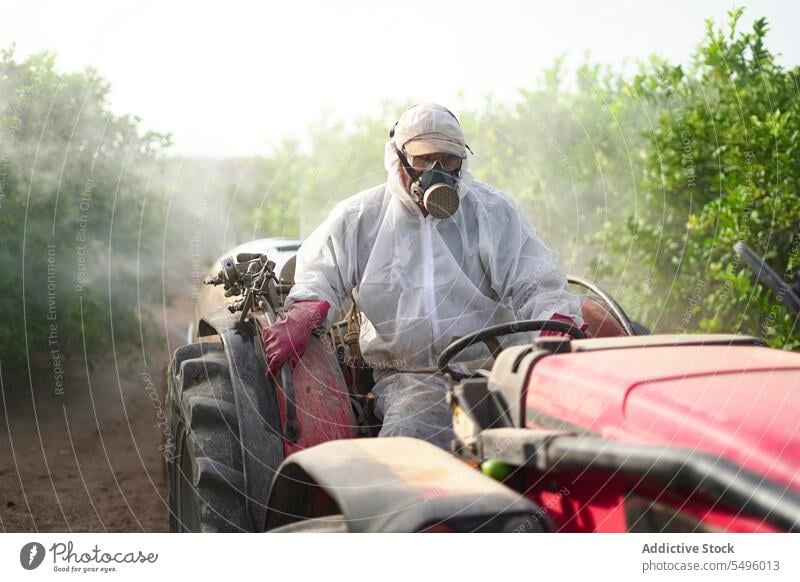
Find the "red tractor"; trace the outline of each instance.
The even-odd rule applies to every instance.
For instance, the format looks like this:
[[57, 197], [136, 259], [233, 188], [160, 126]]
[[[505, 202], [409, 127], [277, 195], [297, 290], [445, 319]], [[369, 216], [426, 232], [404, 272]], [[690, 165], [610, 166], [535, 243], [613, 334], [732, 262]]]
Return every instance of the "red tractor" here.
[[[652, 335], [631, 320], [611, 297], [591, 283], [572, 277], [569, 282], [584, 289], [583, 310], [592, 339], [540, 338], [499, 350], [497, 339], [509, 334], [547, 330], [568, 331], [581, 338], [581, 331], [559, 322], [523, 321], [484, 329], [455, 341], [440, 355], [439, 372], [447, 381], [456, 437], [451, 454], [421, 440], [406, 438], [374, 438], [380, 427], [371, 409], [372, 372], [358, 356], [358, 308], [327, 333], [316, 335], [294, 370], [287, 363], [277, 380], [267, 376], [262, 338], [264, 330], [281, 316], [283, 300], [293, 283], [292, 260], [277, 275], [273, 261], [261, 250], [251, 248], [227, 258], [198, 298], [193, 343], [176, 350], [167, 375], [171, 434], [167, 467], [172, 531], [553, 532], [800, 531], [800, 354], [765, 348], [755, 338], [735, 335]], [[743, 245], [736, 246], [741, 257], [795, 314], [800, 310], [800, 288], [787, 285]], [[462, 350], [480, 341], [495, 349], [493, 366], [466, 374], [452, 365]]]

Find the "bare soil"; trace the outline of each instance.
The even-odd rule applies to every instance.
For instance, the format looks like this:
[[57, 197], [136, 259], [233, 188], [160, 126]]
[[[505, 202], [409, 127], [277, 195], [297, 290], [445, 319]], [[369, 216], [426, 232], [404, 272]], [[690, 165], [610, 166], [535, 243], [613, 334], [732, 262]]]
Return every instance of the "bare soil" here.
[[[0, 532], [162, 532], [168, 530], [168, 511], [161, 445], [166, 410], [163, 398], [166, 368], [170, 353], [186, 342], [186, 330], [192, 315], [193, 303], [187, 298], [153, 312], [144, 347], [120, 347], [101, 362], [89, 367], [78, 357], [72, 357], [66, 367], [66, 379], [63, 396], [56, 394], [52, 376], [39, 378], [11, 378], [3, 371], [3, 398], [0, 402]], [[50, 358], [45, 354], [36, 358]], [[47, 369], [47, 363], [38, 367]]]

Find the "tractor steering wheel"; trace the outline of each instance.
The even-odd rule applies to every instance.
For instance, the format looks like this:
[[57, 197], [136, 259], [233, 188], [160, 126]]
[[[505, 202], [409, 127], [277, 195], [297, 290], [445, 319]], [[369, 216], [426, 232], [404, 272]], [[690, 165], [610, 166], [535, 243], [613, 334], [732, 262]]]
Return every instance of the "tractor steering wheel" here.
[[539, 331], [552, 331], [569, 334], [573, 339], [586, 339], [586, 334], [574, 325], [554, 320], [525, 320], [502, 324], [485, 328], [464, 336], [448, 345], [439, 356], [438, 363], [439, 373], [448, 374], [455, 379], [463, 379], [470, 376], [455, 371], [448, 366], [455, 356], [467, 348], [476, 343], [515, 333]]

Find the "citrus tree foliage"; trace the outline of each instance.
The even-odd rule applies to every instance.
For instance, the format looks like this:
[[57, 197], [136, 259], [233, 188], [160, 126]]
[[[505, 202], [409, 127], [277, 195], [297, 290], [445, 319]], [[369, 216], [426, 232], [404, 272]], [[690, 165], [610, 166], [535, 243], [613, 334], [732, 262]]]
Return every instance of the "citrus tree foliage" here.
[[[630, 82], [630, 92], [658, 111], [657, 123], [647, 137], [645, 171], [640, 179], [638, 204], [623, 227], [614, 229], [612, 253], [602, 257], [607, 274], [629, 281], [627, 298], [648, 297], [637, 302], [640, 317], [660, 331], [674, 330], [735, 331], [755, 335], [775, 346], [797, 348], [800, 344], [793, 316], [779, 304], [775, 296], [755, 282], [733, 251], [734, 242], [744, 241], [758, 253], [789, 283], [800, 264], [800, 167], [798, 163], [798, 134], [800, 127], [799, 70], [781, 68], [765, 45], [767, 26], [763, 19], [756, 21], [751, 31], [738, 31], [739, 9], [724, 30], [708, 21], [706, 36], [687, 69], [655, 60]], [[619, 261], [622, 256], [631, 256], [631, 262]]]
[[4, 374], [29, 366], [34, 372], [50, 370], [54, 383], [70, 354], [83, 354], [85, 346], [88, 358], [115, 342], [138, 337], [137, 306], [152, 293], [149, 276], [154, 273], [161, 248], [163, 202], [150, 191], [152, 177], [157, 174], [157, 154], [168, 142], [164, 136], [138, 131], [136, 118], [111, 115], [107, 103], [109, 85], [93, 70], [65, 75], [56, 70], [53, 54], [43, 53], [18, 61], [11, 49], [0, 54], [0, 287], [0, 362]]
[[603, 226], [628, 208], [633, 202], [637, 167], [641, 159], [648, 108], [626, 95], [624, 77], [608, 68], [585, 63], [570, 75], [564, 72], [561, 62], [557, 62], [534, 87], [520, 90], [518, 98], [511, 106], [488, 101], [481, 110], [464, 113], [464, 126], [475, 155], [475, 173], [477, 177], [512, 195], [542, 236], [558, 254], [565, 270], [585, 275], [591, 259], [606, 251], [603, 242], [587, 244], [587, 236], [602, 230]]

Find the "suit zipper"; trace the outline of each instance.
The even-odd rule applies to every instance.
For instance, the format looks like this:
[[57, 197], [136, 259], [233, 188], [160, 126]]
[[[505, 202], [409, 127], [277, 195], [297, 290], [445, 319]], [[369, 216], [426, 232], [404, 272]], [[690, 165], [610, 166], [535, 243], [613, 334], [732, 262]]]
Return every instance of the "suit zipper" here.
[[434, 290], [434, 282], [431, 227], [431, 220], [422, 219], [423, 241], [423, 288], [426, 310], [429, 315], [431, 331], [430, 354], [430, 358], [434, 365], [436, 361], [435, 354], [435, 342], [438, 335], [438, 318]]

